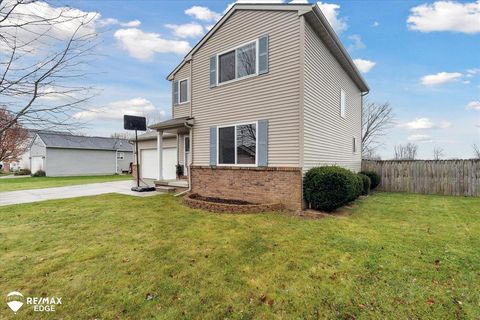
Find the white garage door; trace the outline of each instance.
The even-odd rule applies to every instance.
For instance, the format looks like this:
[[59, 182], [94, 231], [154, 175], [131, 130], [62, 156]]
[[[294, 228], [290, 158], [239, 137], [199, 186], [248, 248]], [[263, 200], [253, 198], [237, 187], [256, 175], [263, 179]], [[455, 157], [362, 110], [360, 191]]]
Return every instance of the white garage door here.
[[43, 170], [44, 172], [44, 161], [43, 157], [39, 156], [37, 156], [31, 158], [31, 172], [34, 173], [38, 171], [39, 170]]
[[[157, 149], [144, 149], [140, 151], [140, 169], [142, 178], [153, 179], [158, 179]], [[165, 179], [172, 180], [176, 179], [176, 169], [175, 167], [177, 163], [177, 152], [176, 148], [167, 148], [163, 150], [163, 178]]]

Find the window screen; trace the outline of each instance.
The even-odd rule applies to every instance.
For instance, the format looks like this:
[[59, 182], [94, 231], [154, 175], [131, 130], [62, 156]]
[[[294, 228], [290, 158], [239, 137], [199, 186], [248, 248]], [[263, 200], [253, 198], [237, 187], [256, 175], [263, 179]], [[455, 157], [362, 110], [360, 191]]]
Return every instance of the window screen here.
[[235, 51], [230, 51], [232, 52], [229, 52], [219, 56], [219, 83], [235, 79]]
[[235, 164], [235, 127], [225, 127], [223, 128], [219, 128], [218, 135], [219, 133], [218, 140], [218, 154], [219, 160], [218, 158], [220, 164]]
[[247, 125], [240, 125], [236, 127], [237, 131], [236, 135], [237, 143], [237, 164], [255, 164], [256, 154], [256, 124], [249, 124]]

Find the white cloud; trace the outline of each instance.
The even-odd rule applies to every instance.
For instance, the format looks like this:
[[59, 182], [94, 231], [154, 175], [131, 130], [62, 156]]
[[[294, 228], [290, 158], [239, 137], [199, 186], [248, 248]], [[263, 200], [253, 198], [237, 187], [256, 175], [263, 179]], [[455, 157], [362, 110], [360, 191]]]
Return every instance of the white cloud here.
[[380, 23], [378, 21], [374, 21], [372, 25], [372, 27], [376, 27], [380, 26]]
[[469, 80], [465, 80], [461, 82], [465, 84], [469, 84], [472, 82]]
[[328, 21], [336, 33], [340, 34], [343, 31], [347, 29], [347, 27], [346, 18], [339, 18], [339, 13], [340, 5], [336, 4], [317, 2], [317, 4]]
[[470, 101], [467, 105], [467, 109], [470, 109], [480, 111], [480, 100], [473, 100], [475, 101]]
[[358, 49], [362, 49], [366, 48], [365, 44], [363, 43], [361, 38], [359, 35], [355, 34], [348, 36], [347, 38], [352, 41], [352, 45], [349, 46], [349, 49], [352, 50]]
[[477, 2], [462, 3], [451, 1], [437, 1], [432, 4], [424, 4], [411, 8], [411, 14], [407, 20], [408, 29], [417, 30], [423, 32], [446, 31], [461, 32], [471, 34], [480, 32], [480, 0], [476, 1]]
[[122, 26], [127, 27], [137, 27], [141, 25], [141, 22], [138, 20], [133, 20], [122, 24]]
[[214, 24], [210, 24], [212, 25], [206, 25], [205, 28], [208, 32], [209, 31], [214, 27]]
[[431, 142], [432, 140], [430, 136], [429, 135], [417, 134], [413, 134], [415, 135], [411, 135], [408, 137], [408, 141], [419, 142]]
[[95, 108], [85, 111], [79, 112], [74, 115], [74, 118], [87, 120], [90, 119], [106, 119], [115, 120], [122, 119], [124, 114], [140, 116], [145, 116], [152, 112], [156, 109], [154, 105], [148, 100], [144, 98], [138, 97], [128, 100], [123, 100], [110, 103], [106, 106], [101, 108]]
[[293, 0], [288, 3], [290, 4], [307, 4], [310, 2], [307, 0]]
[[472, 76], [477, 74], [480, 73], [480, 69], [478, 68], [471, 68], [473, 69], [469, 69], [466, 71], [468, 75], [472, 75]]
[[206, 7], [198, 6], [194, 6], [186, 10], [185, 9], [185, 14], [186, 14], [195, 18], [196, 19], [204, 21], [216, 21], [220, 19], [222, 15], [219, 13], [213, 11]]
[[187, 41], [168, 40], [162, 38], [158, 33], [148, 33], [136, 28], [130, 28], [128, 29], [120, 29], [115, 32], [114, 35], [123, 49], [127, 50], [131, 56], [141, 60], [148, 60], [152, 58], [155, 53], [173, 53], [181, 55], [186, 54], [191, 48]]
[[434, 123], [428, 118], [416, 118], [415, 120], [402, 124], [399, 126], [414, 130], [419, 129], [430, 129], [434, 127]]
[[421, 78], [421, 83], [424, 85], [436, 85], [451, 82], [457, 81], [462, 75], [461, 73], [457, 72], [451, 72], [453, 73], [445, 72], [441, 72], [439, 73], [425, 76]]
[[[29, 44], [23, 49], [28, 50], [33, 50], [42, 47], [47, 47], [52, 43], [58, 40], [65, 40], [70, 38], [78, 27], [83, 24], [76, 34], [77, 38], [91, 34], [96, 32], [96, 21], [100, 18], [100, 14], [93, 12], [86, 12], [75, 8], [65, 7], [56, 7], [44, 2], [39, 1], [37, 2], [24, 2], [17, 6], [10, 16], [4, 21], [0, 23], [3, 35], [15, 35], [15, 39], [17, 44]], [[2, 4], [5, 12], [9, 11], [16, 1], [6, 1]], [[26, 24], [23, 28], [8, 27], [8, 25], [14, 25], [19, 23]], [[3, 51], [4, 43], [0, 48], [0, 52]], [[49, 24], [44, 22], [49, 20]]]
[[359, 70], [364, 73], [368, 73], [376, 64], [377, 63], [369, 60], [361, 59], [354, 59], [353, 61]]
[[451, 127], [452, 123], [446, 120], [440, 121], [437, 124], [433, 122], [430, 118], [425, 117], [421, 118], [416, 118], [416, 119], [409, 122], [403, 123], [398, 126], [405, 128], [409, 130], [413, 130], [434, 129], [446, 129]]
[[178, 25], [174, 24], [166, 24], [165, 26], [173, 31], [173, 34], [178, 37], [184, 38], [193, 37], [198, 37], [203, 35], [204, 33], [204, 27], [196, 23], [189, 23], [187, 24]]
[[141, 25], [141, 22], [138, 20], [134, 20], [126, 22], [122, 22], [117, 19], [113, 18], [107, 18], [105, 19], [100, 19], [99, 18], [98, 23], [100, 27], [115, 25], [119, 25], [123, 27], [137, 27]]

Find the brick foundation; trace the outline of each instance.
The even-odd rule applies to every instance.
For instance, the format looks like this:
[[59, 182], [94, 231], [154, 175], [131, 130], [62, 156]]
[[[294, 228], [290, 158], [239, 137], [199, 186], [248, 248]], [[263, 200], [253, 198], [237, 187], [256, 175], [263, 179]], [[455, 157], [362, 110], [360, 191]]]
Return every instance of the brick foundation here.
[[301, 168], [279, 167], [269, 167], [265, 168], [249, 167], [223, 167], [191, 166], [192, 193], [197, 193], [203, 196], [242, 200], [248, 201], [254, 203], [282, 203], [288, 210], [297, 211], [302, 209], [302, 173]]

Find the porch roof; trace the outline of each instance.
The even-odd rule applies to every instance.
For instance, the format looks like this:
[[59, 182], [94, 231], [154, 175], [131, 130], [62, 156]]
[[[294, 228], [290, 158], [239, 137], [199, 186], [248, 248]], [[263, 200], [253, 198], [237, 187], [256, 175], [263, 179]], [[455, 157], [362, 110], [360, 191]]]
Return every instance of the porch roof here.
[[188, 117], [180, 117], [182, 118], [178, 118], [172, 119], [154, 124], [148, 127], [151, 129], [158, 130], [156, 131], [164, 130], [175, 129], [193, 126], [194, 122], [194, 118]]

